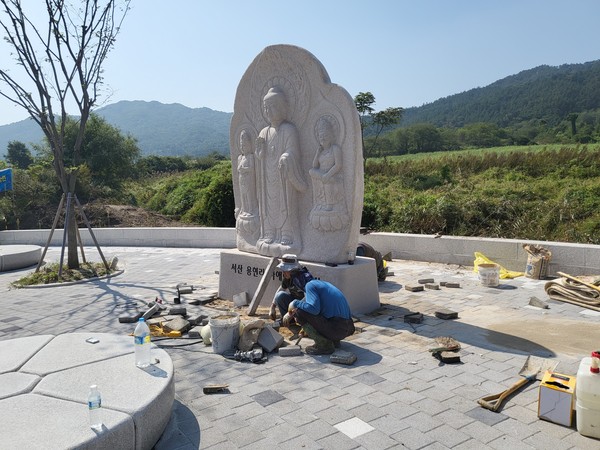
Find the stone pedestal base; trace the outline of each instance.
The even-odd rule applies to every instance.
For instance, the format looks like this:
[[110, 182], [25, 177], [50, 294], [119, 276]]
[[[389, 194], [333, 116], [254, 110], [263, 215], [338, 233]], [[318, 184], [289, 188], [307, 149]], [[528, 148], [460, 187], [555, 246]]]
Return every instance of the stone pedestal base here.
[[[348, 300], [352, 313], [369, 313], [380, 307], [375, 261], [370, 258], [357, 257], [353, 265], [344, 264], [332, 267], [323, 264], [306, 262], [301, 260], [300, 264], [306, 266], [313, 276], [332, 283], [342, 291]], [[270, 261], [269, 257], [232, 250], [226, 250], [221, 253], [219, 280], [219, 297], [225, 299], [232, 300], [234, 295], [247, 292], [250, 299], [254, 296], [264, 272]], [[261, 307], [270, 305], [274, 295], [281, 283], [281, 272], [274, 270], [268, 278], [269, 282], [265, 293], [260, 302]]]

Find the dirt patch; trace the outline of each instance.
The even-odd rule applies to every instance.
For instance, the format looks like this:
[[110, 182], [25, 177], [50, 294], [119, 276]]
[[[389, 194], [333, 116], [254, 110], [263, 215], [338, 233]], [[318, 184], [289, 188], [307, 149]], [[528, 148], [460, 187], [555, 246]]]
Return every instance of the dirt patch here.
[[93, 228], [124, 227], [188, 227], [197, 225], [182, 222], [164, 215], [138, 207], [130, 205], [118, 205], [95, 203], [89, 203], [84, 206], [84, 211]]
[[[564, 319], [556, 320], [550, 318], [541, 320], [513, 321], [493, 324], [488, 327], [489, 331], [487, 340], [494, 344], [501, 345], [511, 348], [515, 346], [515, 336], [547, 348], [557, 354], [565, 354], [575, 356], [581, 356], [581, 349], [587, 348], [591, 351], [597, 347], [597, 335], [598, 325], [594, 323], [583, 323]], [[526, 352], [531, 350], [531, 346], [517, 349]], [[499, 336], [508, 336], [513, 339], [495, 339]]]

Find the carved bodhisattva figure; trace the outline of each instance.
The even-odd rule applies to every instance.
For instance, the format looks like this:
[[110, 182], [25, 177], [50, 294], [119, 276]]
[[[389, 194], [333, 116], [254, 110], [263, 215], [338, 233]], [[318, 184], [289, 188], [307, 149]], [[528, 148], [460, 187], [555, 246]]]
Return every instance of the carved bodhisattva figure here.
[[339, 135], [339, 125], [334, 117], [330, 115], [326, 115], [319, 118], [315, 128], [317, 140], [319, 145], [315, 154], [312, 167], [309, 172], [312, 179], [314, 205], [310, 214], [310, 222], [315, 229], [322, 231], [335, 231], [344, 228], [348, 223], [348, 213], [346, 205], [344, 189], [342, 148], [336, 143]]
[[260, 162], [259, 179], [259, 205], [261, 228], [261, 233], [257, 244], [257, 248], [268, 254], [277, 255], [300, 247], [300, 237], [297, 227], [297, 192], [304, 192], [307, 188], [299, 165], [300, 143], [297, 130], [294, 124], [287, 121], [287, 102], [284, 92], [276, 86], [269, 89], [263, 100], [264, 114], [270, 124], [261, 130], [256, 142], [256, 155]]
[[243, 129], [240, 133], [239, 144], [240, 154], [237, 160], [237, 168], [241, 198], [241, 206], [236, 209], [236, 227], [238, 231], [247, 234], [252, 233], [257, 229], [258, 215], [258, 205], [256, 195], [256, 168], [253, 144], [251, 134], [247, 131]]

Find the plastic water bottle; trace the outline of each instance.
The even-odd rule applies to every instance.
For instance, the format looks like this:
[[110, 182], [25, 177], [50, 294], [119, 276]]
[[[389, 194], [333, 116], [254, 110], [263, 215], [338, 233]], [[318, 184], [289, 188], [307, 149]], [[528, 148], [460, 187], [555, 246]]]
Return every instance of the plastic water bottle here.
[[90, 422], [90, 428], [97, 430], [101, 430], [102, 428], [101, 397], [97, 385], [92, 385], [89, 392], [88, 397], [89, 418]]
[[140, 318], [134, 332], [135, 356], [135, 362], [137, 367], [142, 368], [148, 367], [150, 364], [150, 354], [151, 340], [149, 327], [143, 318]]

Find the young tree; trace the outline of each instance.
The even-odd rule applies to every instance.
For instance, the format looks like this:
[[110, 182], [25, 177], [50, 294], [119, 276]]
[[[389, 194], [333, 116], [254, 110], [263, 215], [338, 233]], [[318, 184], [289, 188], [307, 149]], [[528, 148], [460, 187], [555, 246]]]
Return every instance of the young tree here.
[[[67, 0], [45, 0], [46, 19], [36, 24], [32, 13], [24, 10], [21, 0], [0, 0], [0, 27], [11, 50], [11, 55], [22, 69], [17, 76], [8, 69], [0, 68], [0, 95], [25, 109], [31, 118], [39, 125], [50, 145], [53, 156], [53, 165], [64, 195], [74, 194], [81, 148], [87, 122], [92, 108], [96, 105], [102, 83], [102, 66], [116, 39], [122, 22], [129, 8], [130, 0], [89, 0], [72, 2]], [[65, 164], [65, 136], [68, 114], [67, 107], [75, 107], [79, 116], [77, 135], [71, 151], [73, 156], [70, 166]], [[66, 216], [70, 218], [69, 223], [65, 224], [68, 230], [68, 268], [78, 268], [77, 233], [73, 203]]]
[[[367, 158], [372, 156], [376, 148], [377, 140], [382, 132], [391, 126], [400, 122], [403, 114], [403, 108], [399, 107], [389, 107], [386, 109], [378, 112], [374, 112], [375, 96], [370, 92], [361, 92], [355, 96], [354, 100], [359, 116], [361, 127], [363, 150], [363, 154], [365, 165]], [[370, 142], [369, 146], [365, 148], [365, 134], [367, 130], [373, 131], [374, 137]]]

